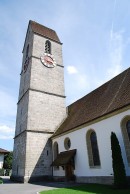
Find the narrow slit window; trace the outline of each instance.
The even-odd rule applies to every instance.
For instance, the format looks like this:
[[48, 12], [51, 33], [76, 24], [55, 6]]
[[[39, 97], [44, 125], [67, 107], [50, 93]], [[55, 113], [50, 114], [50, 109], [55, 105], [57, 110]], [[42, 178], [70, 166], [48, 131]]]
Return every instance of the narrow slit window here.
[[27, 59], [29, 52], [29, 46], [28, 44], [26, 51], [26, 59]]

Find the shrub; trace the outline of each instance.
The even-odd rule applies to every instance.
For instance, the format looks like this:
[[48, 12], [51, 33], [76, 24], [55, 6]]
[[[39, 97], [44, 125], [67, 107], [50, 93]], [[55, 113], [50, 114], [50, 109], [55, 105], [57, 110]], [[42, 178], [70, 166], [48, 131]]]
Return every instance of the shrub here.
[[0, 184], [3, 184], [3, 180], [0, 176]]
[[4, 169], [2, 169], [4, 168], [0, 169], [0, 176], [4, 176]]
[[111, 143], [112, 157], [112, 161], [114, 176], [114, 186], [117, 188], [126, 188], [127, 183], [125, 169], [121, 153], [121, 150], [118, 139], [117, 140], [116, 134], [112, 132], [111, 135]]
[[5, 169], [12, 169], [12, 164], [13, 152], [9, 152], [11, 153], [6, 154], [4, 158], [4, 162], [3, 167]]

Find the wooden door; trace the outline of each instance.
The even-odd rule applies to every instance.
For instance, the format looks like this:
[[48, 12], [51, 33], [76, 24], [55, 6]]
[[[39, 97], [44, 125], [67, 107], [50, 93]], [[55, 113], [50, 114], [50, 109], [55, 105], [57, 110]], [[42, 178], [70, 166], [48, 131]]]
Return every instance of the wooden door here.
[[65, 174], [67, 182], [68, 181], [72, 180], [73, 174], [73, 168], [71, 164], [67, 164], [69, 165], [66, 165], [65, 170]]

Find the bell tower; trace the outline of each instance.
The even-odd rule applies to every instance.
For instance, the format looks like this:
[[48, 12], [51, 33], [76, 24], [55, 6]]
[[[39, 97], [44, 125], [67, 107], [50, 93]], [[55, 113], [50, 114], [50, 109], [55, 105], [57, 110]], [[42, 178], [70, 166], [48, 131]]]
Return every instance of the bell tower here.
[[21, 75], [19, 94], [17, 111], [16, 126], [14, 141], [14, 151], [12, 175], [11, 178], [16, 179], [20, 181], [25, 182], [41, 179], [47, 177], [52, 176], [52, 170], [50, 166], [52, 162], [52, 147], [50, 138], [54, 132], [64, 119], [66, 116], [65, 98], [64, 89], [64, 68], [62, 58], [62, 44], [59, 39], [55, 31], [39, 24], [33, 21], [29, 21], [29, 23], [25, 40], [23, 51], [23, 57]]

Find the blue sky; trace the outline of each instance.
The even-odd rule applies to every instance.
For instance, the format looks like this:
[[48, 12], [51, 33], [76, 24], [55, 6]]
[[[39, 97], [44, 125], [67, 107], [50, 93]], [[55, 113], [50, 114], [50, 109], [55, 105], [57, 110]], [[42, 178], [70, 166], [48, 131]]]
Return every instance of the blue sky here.
[[65, 92], [67, 97], [66, 101], [66, 105], [70, 104], [85, 95], [124, 70], [130, 66], [130, 1], [128, 0], [58, 0], [21, 0], [5, 0], [0, 2], [0, 62], [0, 147], [5, 149], [12, 150], [16, 116], [16, 112], [20, 77], [20, 73], [22, 60], [22, 50], [28, 24], [30, 19], [40, 23], [55, 30], [63, 43], [63, 57], [65, 68]]

